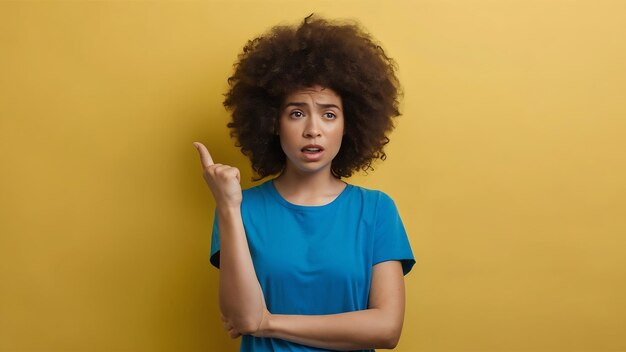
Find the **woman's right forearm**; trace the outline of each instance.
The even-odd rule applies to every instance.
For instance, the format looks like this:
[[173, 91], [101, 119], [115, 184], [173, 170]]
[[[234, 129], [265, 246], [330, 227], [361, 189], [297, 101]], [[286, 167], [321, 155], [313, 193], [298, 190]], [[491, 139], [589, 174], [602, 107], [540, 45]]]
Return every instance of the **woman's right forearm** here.
[[243, 224], [240, 207], [218, 207], [217, 207], [220, 242], [220, 254], [219, 303], [222, 314], [230, 320], [235, 328], [243, 334], [254, 332], [262, 320], [265, 305], [263, 293], [255, 272]]

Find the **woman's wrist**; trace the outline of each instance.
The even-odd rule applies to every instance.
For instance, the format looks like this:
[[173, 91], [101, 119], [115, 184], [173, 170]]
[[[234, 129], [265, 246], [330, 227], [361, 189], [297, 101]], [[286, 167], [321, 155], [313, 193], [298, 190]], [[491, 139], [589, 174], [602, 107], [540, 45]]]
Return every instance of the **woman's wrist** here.
[[235, 215], [240, 213], [241, 209], [241, 204], [223, 204], [218, 203], [217, 205], [216, 203], [216, 208], [218, 215], [228, 217]]

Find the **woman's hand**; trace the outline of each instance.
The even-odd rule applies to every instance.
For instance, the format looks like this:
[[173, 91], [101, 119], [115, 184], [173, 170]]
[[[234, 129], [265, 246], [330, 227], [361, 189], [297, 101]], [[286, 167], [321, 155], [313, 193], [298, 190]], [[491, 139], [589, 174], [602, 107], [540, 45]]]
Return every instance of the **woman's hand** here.
[[[270, 317], [271, 319], [271, 314], [264, 305], [263, 319], [259, 327], [255, 332], [250, 335], [257, 337], [267, 337], [268, 327]], [[232, 339], [237, 338], [242, 335], [239, 331], [235, 329], [228, 319], [221, 314], [220, 313], [223, 326], [224, 328]]]
[[228, 319], [225, 317], [220, 313], [221, 318], [223, 325], [224, 328], [232, 339], [234, 339], [242, 335], [241, 334], [241, 333], [235, 329]]
[[199, 152], [203, 170], [203, 176], [212, 193], [218, 208], [225, 207], [240, 207], [242, 199], [242, 192], [240, 184], [240, 173], [237, 168], [226, 165], [214, 163], [208, 150], [202, 143], [194, 142], [193, 144]]

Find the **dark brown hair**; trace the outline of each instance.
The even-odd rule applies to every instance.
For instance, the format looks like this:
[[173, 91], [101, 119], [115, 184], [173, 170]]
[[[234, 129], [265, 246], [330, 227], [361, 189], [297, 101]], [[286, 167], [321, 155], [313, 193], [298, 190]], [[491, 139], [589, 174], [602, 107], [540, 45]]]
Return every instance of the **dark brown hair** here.
[[251, 160], [252, 168], [258, 175], [257, 180], [281, 172], [286, 165], [286, 157], [281, 147], [279, 137], [276, 133], [281, 104], [286, 96], [295, 89], [317, 85], [330, 88], [341, 96], [344, 113], [344, 134], [340, 150], [331, 163], [332, 174], [338, 178], [351, 176], [355, 171], [372, 169], [373, 160], [387, 158], [383, 148], [389, 141], [387, 135], [394, 127], [392, 118], [400, 115], [398, 108], [398, 97], [401, 93], [399, 83], [395, 73], [397, 67], [394, 60], [388, 57], [380, 45], [356, 23], [344, 23], [332, 22], [309, 15], [299, 27], [285, 26], [276, 26], [263, 35], [248, 41], [239, 55], [234, 74], [228, 80], [230, 89], [225, 95], [224, 106], [232, 112], [232, 121], [227, 124], [237, 141], [236, 145]]

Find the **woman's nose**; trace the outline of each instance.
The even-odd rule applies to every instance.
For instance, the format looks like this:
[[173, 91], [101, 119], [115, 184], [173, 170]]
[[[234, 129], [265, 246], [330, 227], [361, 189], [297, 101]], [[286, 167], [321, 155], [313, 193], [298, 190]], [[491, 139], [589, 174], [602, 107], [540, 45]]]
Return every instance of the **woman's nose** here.
[[319, 128], [318, 123], [314, 117], [310, 117], [312, 118], [307, 119], [307, 123], [304, 131], [303, 136], [308, 138], [312, 137], [316, 137], [321, 135], [321, 132]]

